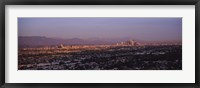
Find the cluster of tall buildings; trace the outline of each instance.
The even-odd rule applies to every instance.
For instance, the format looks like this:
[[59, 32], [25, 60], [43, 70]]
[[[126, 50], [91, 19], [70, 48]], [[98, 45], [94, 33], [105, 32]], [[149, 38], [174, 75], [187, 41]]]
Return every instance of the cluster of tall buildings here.
[[139, 43], [133, 40], [128, 40], [130, 41], [121, 42], [116, 44], [116, 45], [121, 46], [136, 46], [141, 45]]

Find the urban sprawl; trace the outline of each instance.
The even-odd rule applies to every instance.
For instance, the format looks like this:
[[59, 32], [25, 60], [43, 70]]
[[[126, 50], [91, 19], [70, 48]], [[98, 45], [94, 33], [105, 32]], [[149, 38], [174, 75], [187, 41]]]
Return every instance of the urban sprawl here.
[[62, 44], [57, 46], [34, 48], [19, 48], [18, 51], [18, 69], [21, 70], [181, 70], [182, 68], [182, 45], [180, 44], [158, 44], [144, 45], [137, 42], [133, 40], [129, 40], [129, 41], [119, 43], [111, 45], [64, 45]]

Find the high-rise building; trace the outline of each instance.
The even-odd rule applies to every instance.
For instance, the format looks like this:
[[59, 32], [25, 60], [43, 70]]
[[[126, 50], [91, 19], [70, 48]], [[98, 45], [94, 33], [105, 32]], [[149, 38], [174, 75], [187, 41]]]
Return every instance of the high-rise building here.
[[129, 41], [117, 43], [117, 45], [126, 46], [136, 46], [141, 45], [139, 43], [133, 40], [129, 40]]

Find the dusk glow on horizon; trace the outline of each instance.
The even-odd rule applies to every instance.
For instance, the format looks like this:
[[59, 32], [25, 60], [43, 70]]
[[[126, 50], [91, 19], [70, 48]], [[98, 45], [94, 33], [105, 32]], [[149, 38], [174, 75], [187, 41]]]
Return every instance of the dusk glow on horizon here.
[[182, 18], [148, 18], [114, 17], [72, 17], [70, 18], [18, 18], [18, 70], [182, 70]]
[[113, 17], [79, 17], [72, 17], [70, 18], [18, 18], [18, 36], [43, 36], [53, 38], [67, 38], [65, 39], [74, 38], [81, 38], [85, 39], [90, 38], [111, 38], [109, 39], [116, 38], [132, 38], [142, 40], [158, 41], [163, 40], [176, 40], [181, 41], [182, 39], [182, 18], [133, 18], [129, 17], [127, 18], [117, 17], [111, 18]]

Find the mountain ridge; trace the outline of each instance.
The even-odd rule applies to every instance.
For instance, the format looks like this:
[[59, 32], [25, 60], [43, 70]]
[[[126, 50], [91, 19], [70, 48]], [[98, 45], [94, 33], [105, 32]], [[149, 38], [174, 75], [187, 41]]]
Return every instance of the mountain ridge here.
[[[143, 41], [135, 39], [127, 38], [123, 38], [111, 39], [95, 38], [88, 39], [74, 38], [63, 39], [61, 38], [51, 38], [43, 36], [19, 36], [18, 39], [18, 44], [19, 48], [34, 47], [50, 46], [61, 45], [59, 44], [70, 45], [95, 45], [99, 44], [97, 45], [108, 44], [117, 44], [117, 43], [126, 41], [130, 40], [134, 40], [140, 43], [145, 43], [143, 44], [147, 43], [148, 44], [152, 43], [156, 43], [152, 41]], [[182, 41], [178, 42], [181, 43], [182, 43]]]

